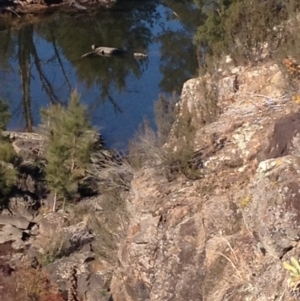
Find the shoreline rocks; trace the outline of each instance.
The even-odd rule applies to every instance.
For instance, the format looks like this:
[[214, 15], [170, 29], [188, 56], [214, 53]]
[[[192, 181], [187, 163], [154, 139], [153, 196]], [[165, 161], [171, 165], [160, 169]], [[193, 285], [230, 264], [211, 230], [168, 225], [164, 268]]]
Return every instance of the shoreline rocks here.
[[9, 22], [10, 19], [21, 19], [22, 16], [38, 15], [42, 15], [51, 14], [57, 11], [66, 12], [81, 12], [90, 11], [100, 7], [106, 8], [110, 8], [115, 4], [116, 0], [84, 0], [80, 1], [60, 0], [41, 0], [43, 1], [35, 0], [16, 0], [12, 1], [2, 1], [0, 5], [0, 22]]

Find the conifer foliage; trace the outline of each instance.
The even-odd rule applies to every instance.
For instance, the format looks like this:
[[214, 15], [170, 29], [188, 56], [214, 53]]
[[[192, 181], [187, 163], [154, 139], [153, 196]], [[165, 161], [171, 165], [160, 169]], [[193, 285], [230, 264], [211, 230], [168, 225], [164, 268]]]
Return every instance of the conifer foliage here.
[[299, 1], [289, 0], [284, 1], [280, 0], [271, 0], [267, 1], [257, 0], [195, 0], [196, 4], [202, 12], [205, 17], [202, 25], [198, 27], [195, 39], [196, 44], [201, 46], [202, 50], [201, 54], [206, 62], [211, 61], [215, 63], [224, 55], [230, 54], [235, 63], [238, 64], [259, 61], [266, 57], [266, 44], [270, 51], [269, 55], [276, 51], [281, 44], [286, 43], [283, 38], [283, 33], [278, 34], [279, 27], [283, 27], [279, 31], [284, 31], [283, 25], [285, 20], [288, 20], [299, 8]]
[[79, 96], [76, 91], [71, 94], [69, 102], [66, 108], [60, 105], [53, 105], [49, 108], [41, 111], [43, 123], [42, 127], [45, 131], [48, 138], [48, 143], [45, 154], [46, 162], [45, 170], [47, 183], [54, 194], [54, 200], [53, 211], [56, 211], [56, 199], [62, 199], [63, 201], [72, 199], [77, 193], [79, 184], [89, 167], [90, 158], [97, 133], [92, 127], [89, 122], [86, 109], [80, 102]]
[[5, 130], [8, 123], [10, 119], [9, 109], [7, 104], [0, 100], [0, 208], [8, 204], [9, 196], [17, 178], [17, 173], [14, 168], [13, 164], [16, 158], [16, 154], [12, 145], [9, 138], [3, 135], [3, 131]]

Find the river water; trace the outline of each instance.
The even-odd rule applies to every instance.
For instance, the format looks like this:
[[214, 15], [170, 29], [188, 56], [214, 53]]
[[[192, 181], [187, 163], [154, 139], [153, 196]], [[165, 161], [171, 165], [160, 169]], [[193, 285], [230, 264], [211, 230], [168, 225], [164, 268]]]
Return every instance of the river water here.
[[[122, 1], [112, 10], [101, 10], [92, 13], [58, 14], [46, 17], [42, 20], [31, 20], [30, 24], [15, 27], [1, 26], [0, 31], [0, 97], [10, 105], [12, 119], [9, 128], [16, 130], [30, 130], [39, 124], [40, 109], [54, 103], [67, 103], [70, 92], [75, 89], [80, 93], [82, 102], [86, 104], [93, 124], [100, 130], [108, 147], [124, 150], [144, 118], [148, 118], [153, 124], [154, 116], [154, 103], [161, 93], [167, 96], [180, 92], [184, 81], [196, 75], [198, 67], [195, 47], [192, 42], [199, 17], [193, 1], [167, 1], [163, 2], [158, 0], [138, 1]], [[89, 52], [92, 44], [100, 46], [121, 47], [129, 51], [144, 52], [148, 53], [148, 59], [138, 60], [132, 56], [116, 57], [91, 57], [81, 58], [82, 54]]]

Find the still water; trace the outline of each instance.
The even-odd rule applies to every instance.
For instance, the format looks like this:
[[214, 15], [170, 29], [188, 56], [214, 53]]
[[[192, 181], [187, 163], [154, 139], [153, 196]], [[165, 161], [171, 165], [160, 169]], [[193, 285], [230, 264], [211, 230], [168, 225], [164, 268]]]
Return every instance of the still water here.
[[[9, 128], [16, 130], [30, 130], [39, 124], [40, 108], [55, 103], [66, 103], [73, 88], [79, 91], [83, 103], [87, 105], [92, 124], [100, 130], [108, 147], [124, 150], [144, 117], [153, 122], [154, 116], [154, 103], [160, 94], [169, 95], [180, 92], [183, 82], [197, 74], [197, 64], [196, 49], [192, 42], [199, 16], [192, 1], [163, 1], [158, 0], [138, 1], [122, 1], [112, 10], [102, 10], [92, 13], [68, 14], [58, 14], [50, 16], [41, 21], [16, 27], [2, 27], [0, 33], [0, 97], [10, 104], [12, 118]], [[138, 60], [132, 56], [118, 57], [91, 57], [81, 58], [82, 54], [89, 52], [92, 44], [99, 46], [120, 47], [132, 52], [148, 52], [148, 59]]]

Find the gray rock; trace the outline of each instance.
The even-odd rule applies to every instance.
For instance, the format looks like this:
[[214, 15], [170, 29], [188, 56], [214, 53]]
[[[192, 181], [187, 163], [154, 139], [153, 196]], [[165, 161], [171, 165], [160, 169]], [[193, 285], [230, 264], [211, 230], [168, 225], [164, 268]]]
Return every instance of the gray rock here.
[[0, 224], [5, 225], [11, 225], [17, 227], [15, 228], [23, 229], [25, 230], [29, 228], [30, 222], [28, 219], [22, 216], [4, 216], [0, 215]]
[[249, 228], [256, 234], [266, 250], [274, 256], [281, 257], [290, 248], [296, 245], [300, 238], [300, 207], [299, 203], [300, 195], [300, 165], [299, 159], [291, 156], [287, 156], [281, 158], [264, 161], [260, 163], [253, 181], [252, 195], [250, 197], [251, 200], [244, 210], [244, 219]]
[[30, 235], [34, 235], [35, 236], [39, 234], [39, 226], [36, 224], [35, 224], [31, 227], [30, 231]]
[[12, 197], [10, 200], [10, 209], [14, 216], [20, 216], [24, 217], [30, 221], [34, 218], [34, 216], [36, 213], [37, 212], [32, 209], [32, 205], [33, 205], [37, 202], [28, 196], [24, 197], [16, 196], [17, 197]]
[[80, 247], [86, 244], [91, 242], [94, 238], [94, 235], [93, 235], [85, 224], [86, 223], [80, 223], [78, 224], [63, 228], [63, 231], [68, 239], [70, 243], [71, 247]]
[[60, 229], [66, 226], [67, 220], [66, 215], [62, 213], [58, 212], [56, 213], [50, 213], [44, 216], [37, 216], [35, 220], [35, 221], [39, 226], [39, 230], [40, 234], [45, 236], [49, 236], [53, 235], [53, 233], [57, 232], [57, 229]]
[[14, 241], [11, 245], [14, 250], [19, 251], [24, 250], [26, 245], [24, 241], [22, 239], [18, 239]]
[[107, 283], [111, 276], [111, 271], [104, 270], [100, 273], [94, 272], [92, 266], [94, 262], [89, 260], [95, 255], [91, 252], [85, 252], [83, 253], [75, 253], [67, 257], [62, 258], [46, 266], [45, 268], [50, 277], [51, 280], [59, 285], [59, 288], [63, 291], [67, 289], [69, 284], [69, 271], [72, 266], [76, 266], [77, 274], [77, 294], [81, 299], [85, 294], [90, 301], [102, 301], [107, 300], [110, 295], [107, 291], [108, 285]]
[[11, 241], [16, 241], [21, 239], [23, 235], [23, 231], [11, 225], [5, 225], [2, 229], [1, 227], [0, 236], [0, 244]]

